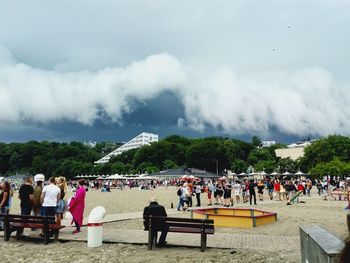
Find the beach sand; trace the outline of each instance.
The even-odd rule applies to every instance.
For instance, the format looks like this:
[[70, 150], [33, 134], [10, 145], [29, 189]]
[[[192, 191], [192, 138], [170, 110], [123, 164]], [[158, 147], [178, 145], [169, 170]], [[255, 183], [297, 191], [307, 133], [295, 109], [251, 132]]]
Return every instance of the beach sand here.
[[[2, 262], [132, 262], [254, 262], [300, 262], [300, 250], [295, 250], [284, 252], [278, 251], [274, 252], [245, 250], [234, 250], [235, 253], [231, 254], [233, 250], [221, 249], [209, 249], [204, 253], [200, 253], [198, 249], [173, 247], [148, 251], [146, 246], [120, 244], [105, 244], [99, 249], [88, 249], [85, 242], [70, 242], [51, 244], [44, 246], [40, 243], [25, 241], [12, 241], [4, 243], [1, 239], [0, 246], [3, 257]], [[265, 235], [282, 235], [299, 236], [299, 226], [307, 226], [320, 225], [341, 238], [345, 238], [347, 234], [345, 203], [333, 200], [325, 201], [314, 193], [311, 198], [303, 197], [304, 203], [287, 206], [285, 201], [278, 202], [272, 201], [258, 202], [256, 208], [278, 213], [278, 222], [250, 229], [226, 228], [216, 228], [216, 232], [237, 233], [250, 233]], [[85, 216], [87, 216], [93, 207], [100, 205], [105, 207], [108, 214], [114, 214], [143, 211], [144, 206], [148, 205], [148, 200], [153, 196], [157, 197], [159, 203], [170, 209], [172, 202], [175, 208], [178, 201], [175, 188], [169, 187], [168, 190], [161, 188], [151, 191], [147, 191], [135, 189], [114, 190], [110, 193], [104, 193], [97, 191], [91, 191], [87, 192]], [[116, 229], [143, 229], [142, 219], [136, 219], [106, 224], [103, 226], [109, 231]], [[19, 200], [14, 197], [12, 213], [19, 212]], [[174, 216], [190, 217], [190, 212], [179, 212]], [[202, 194], [202, 203], [207, 204], [206, 195]], [[238, 207], [251, 207], [241, 203]]]

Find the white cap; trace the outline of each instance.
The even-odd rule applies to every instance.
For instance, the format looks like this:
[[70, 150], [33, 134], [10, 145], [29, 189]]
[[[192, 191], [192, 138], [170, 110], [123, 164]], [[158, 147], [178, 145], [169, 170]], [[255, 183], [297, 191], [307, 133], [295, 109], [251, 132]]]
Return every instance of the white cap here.
[[36, 174], [34, 177], [34, 181], [36, 182], [40, 181], [44, 182], [45, 180], [45, 176], [42, 174]]

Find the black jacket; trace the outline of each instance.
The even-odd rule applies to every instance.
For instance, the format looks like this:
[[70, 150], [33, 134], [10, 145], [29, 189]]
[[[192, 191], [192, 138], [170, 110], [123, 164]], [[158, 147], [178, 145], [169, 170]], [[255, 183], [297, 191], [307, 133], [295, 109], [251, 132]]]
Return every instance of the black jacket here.
[[[143, 215], [144, 219], [144, 224], [145, 230], [148, 230], [148, 220], [144, 218], [151, 215], [154, 216], [158, 216], [167, 217], [167, 214], [165, 208], [157, 203], [158, 202], [151, 202], [149, 206], [146, 207], [145, 206]], [[152, 228], [155, 230], [162, 230], [168, 227], [166, 225], [163, 219], [152, 219]]]

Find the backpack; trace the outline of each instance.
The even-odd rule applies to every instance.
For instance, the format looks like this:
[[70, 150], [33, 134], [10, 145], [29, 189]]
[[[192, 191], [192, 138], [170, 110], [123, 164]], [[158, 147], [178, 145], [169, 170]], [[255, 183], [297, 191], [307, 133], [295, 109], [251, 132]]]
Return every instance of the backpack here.
[[177, 191], [177, 195], [180, 196], [182, 195], [182, 191], [180, 187]]

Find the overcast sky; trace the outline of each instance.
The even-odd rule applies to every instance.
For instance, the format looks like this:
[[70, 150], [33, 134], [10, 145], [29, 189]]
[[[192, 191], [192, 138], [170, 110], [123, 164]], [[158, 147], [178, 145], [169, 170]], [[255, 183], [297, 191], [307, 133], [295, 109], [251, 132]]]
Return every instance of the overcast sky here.
[[265, 139], [277, 139], [288, 141], [309, 136], [318, 137], [333, 133], [350, 135], [350, 76], [349, 72], [350, 52], [349, 16], [350, 1], [332, 0], [276, 1], [224, 0], [173, 1], [167, 0], [77, 0], [73, 1], [31, 0], [26, 1], [10, 0], [0, 0], [0, 141], [53, 140], [65, 141], [76, 140], [126, 140], [142, 131], [158, 132], [161, 137], [174, 133], [192, 136], [222, 135], [243, 138], [258, 135]]

